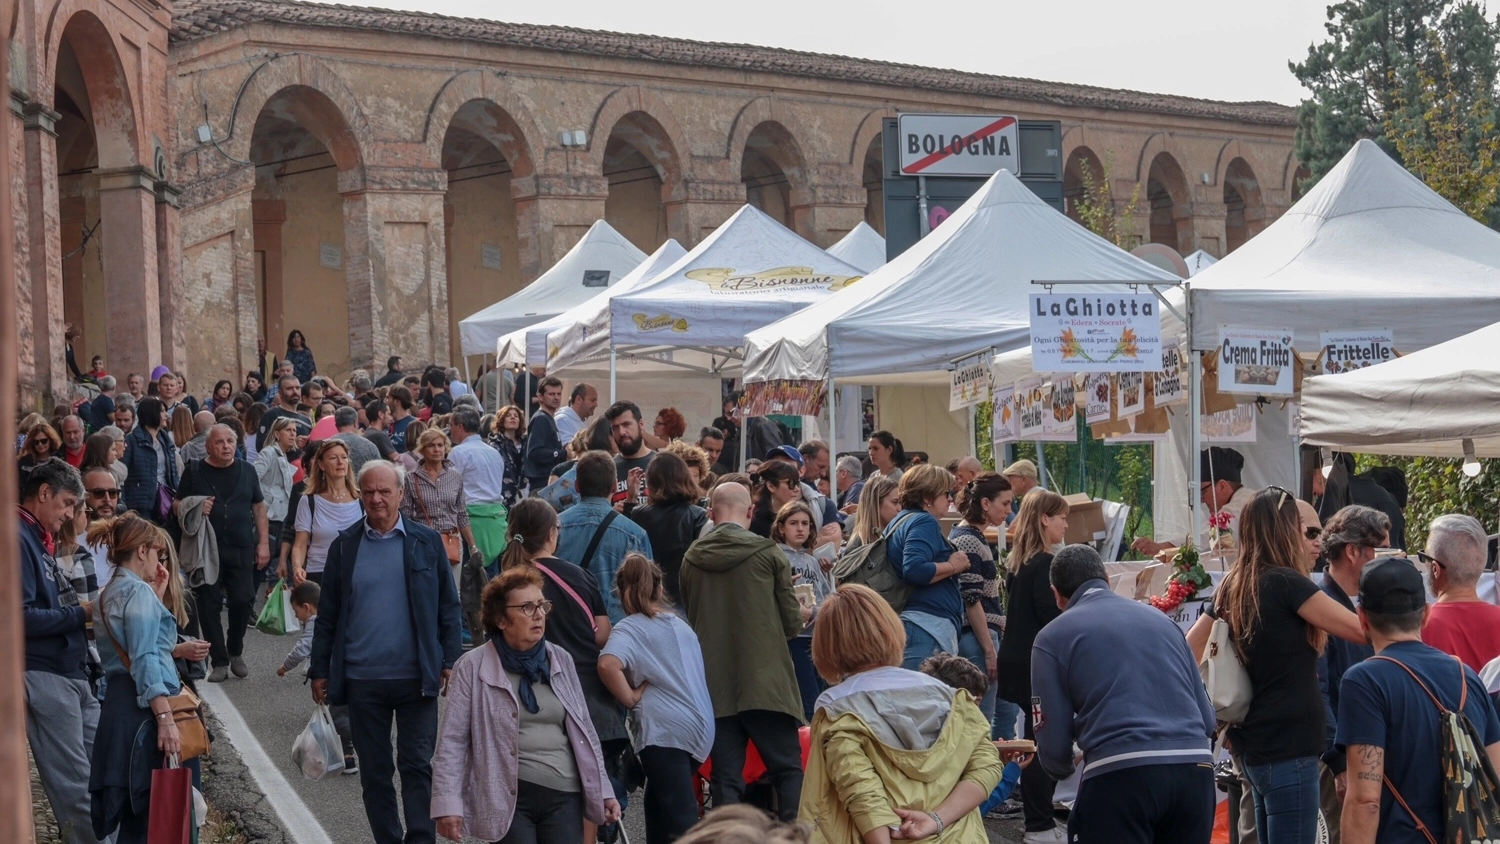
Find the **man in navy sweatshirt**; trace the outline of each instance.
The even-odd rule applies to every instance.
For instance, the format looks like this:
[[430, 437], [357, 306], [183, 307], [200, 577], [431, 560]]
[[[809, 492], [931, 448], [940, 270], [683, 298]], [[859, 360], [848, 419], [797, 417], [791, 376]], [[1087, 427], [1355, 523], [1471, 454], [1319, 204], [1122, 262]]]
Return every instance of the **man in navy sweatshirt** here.
[[1069, 820], [1068, 840], [1074, 844], [1208, 844], [1212, 831], [1215, 802], [1211, 747], [1216, 718], [1182, 631], [1160, 611], [1112, 593], [1100, 556], [1091, 547], [1073, 544], [1056, 553], [1050, 569], [1051, 584], [1062, 614], [1037, 634], [1032, 655], [1033, 709], [1039, 762], [1050, 776], [1062, 780], [1074, 773], [1073, 743], [1081, 746], [1085, 766], [1076, 804]]
[[88, 680], [86, 626], [92, 615], [92, 604], [81, 602], [68, 579], [61, 574], [53, 555], [54, 537], [65, 521], [73, 519], [76, 507], [82, 506], [83, 484], [75, 468], [54, 457], [37, 465], [23, 481], [18, 511], [22, 589], [22, 616], [25, 634], [25, 688], [27, 704], [27, 734], [40, 779], [66, 841], [70, 844], [92, 844], [97, 841], [92, 828], [89, 787], [92, 747], [100, 710]]

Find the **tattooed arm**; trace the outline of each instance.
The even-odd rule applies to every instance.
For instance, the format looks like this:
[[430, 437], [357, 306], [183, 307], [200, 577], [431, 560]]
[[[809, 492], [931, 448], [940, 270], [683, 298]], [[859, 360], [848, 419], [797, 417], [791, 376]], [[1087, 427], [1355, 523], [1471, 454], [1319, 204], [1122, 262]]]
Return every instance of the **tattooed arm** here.
[[1384, 748], [1371, 745], [1355, 745], [1347, 747], [1347, 788], [1342, 815], [1342, 841], [1346, 844], [1374, 844], [1380, 824], [1380, 809], [1383, 787], [1385, 756]]

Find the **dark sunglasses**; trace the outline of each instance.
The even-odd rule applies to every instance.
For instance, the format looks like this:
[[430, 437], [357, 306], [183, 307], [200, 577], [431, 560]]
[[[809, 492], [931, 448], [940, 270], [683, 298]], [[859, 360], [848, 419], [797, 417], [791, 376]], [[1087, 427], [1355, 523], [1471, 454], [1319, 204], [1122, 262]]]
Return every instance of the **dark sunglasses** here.
[[1307, 527], [1304, 532], [1306, 540], [1316, 540], [1320, 538], [1323, 529], [1316, 527]]
[[92, 488], [87, 491], [92, 496], [102, 498], [107, 497], [111, 499], [118, 499], [121, 491], [117, 488]]
[[1420, 561], [1439, 568], [1446, 568], [1445, 564], [1423, 551], [1418, 551], [1416, 555]]

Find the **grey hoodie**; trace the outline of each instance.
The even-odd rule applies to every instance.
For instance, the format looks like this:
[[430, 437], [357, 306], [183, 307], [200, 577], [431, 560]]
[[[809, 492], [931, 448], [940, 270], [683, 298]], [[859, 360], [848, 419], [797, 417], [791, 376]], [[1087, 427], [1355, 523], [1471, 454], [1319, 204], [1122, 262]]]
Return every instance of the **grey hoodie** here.
[[180, 550], [180, 566], [189, 587], [217, 584], [219, 575], [219, 562], [215, 532], [208, 517], [204, 512], [204, 503], [209, 500], [209, 496], [188, 496], [175, 502], [174, 506], [183, 532], [183, 539]]

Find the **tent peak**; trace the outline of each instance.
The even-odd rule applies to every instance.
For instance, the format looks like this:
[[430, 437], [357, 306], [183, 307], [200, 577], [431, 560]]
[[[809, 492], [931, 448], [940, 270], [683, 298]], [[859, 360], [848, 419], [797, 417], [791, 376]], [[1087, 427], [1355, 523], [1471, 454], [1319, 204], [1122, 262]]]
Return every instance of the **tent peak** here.
[[1423, 209], [1440, 213], [1450, 213], [1467, 218], [1466, 214], [1429, 187], [1373, 141], [1361, 138], [1344, 156], [1309, 192], [1286, 212], [1287, 216], [1306, 215], [1326, 220], [1346, 215], [1395, 208]]

